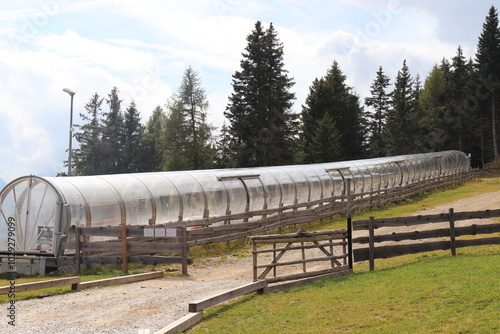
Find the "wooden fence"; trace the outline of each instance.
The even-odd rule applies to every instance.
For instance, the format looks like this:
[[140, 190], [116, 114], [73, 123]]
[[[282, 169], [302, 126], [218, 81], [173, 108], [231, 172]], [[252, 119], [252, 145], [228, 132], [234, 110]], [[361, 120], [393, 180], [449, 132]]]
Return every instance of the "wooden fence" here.
[[[182, 265], [182, 273], [187, 276], [187, 265], [193, 262], [188, 257], [189, 247], [187, 243], [187, 233], [186, 228], [167, 228], [160, 226], [123, 226], [91, 227], [70, 227], [65, 231], [69, 241], [62, 242], [61, 247], [66, 254], [73, 250], [74, 255], [65, 255], [61, 257], [62, 262], [74, 263], [79, 273], [80, 264], [121, 264], [124, 272], [128, 272], [128, 263], [136, 263], [145, 265], [168, 264], [178, 263]], [[154, 254], [181, 254], [174, 256], [158, 256]], [[99, 237], [106, 237], [105, 241], [92, 241]]]
[[[423, 180], [408, 185], [392, 188], [371, 190], [356, 194], [352, 192], [352, 181], [347, 178], [345, 195], [339, 196], [334, 196], [313, 201], [284, 206], [277, 208], [257, 210], [243, 213], [188, 221], [177, 222], [166, 224], [166, 226], [194, 228], [189, 233], [188, 243], [189, 247], [206, 244], [229, 241], [279, 229], [287, 226], [303, 224], [340, 214], [348, 214], [352, 212], [383, 205], [393, 202], [403, 201], [415, 195], [439, 188], [462, 183], [477, 176], [477, 170], [436, 177]], [[232, 224], [230, 223], [236, 220], [240, 222]]]
[[[163, 263], [181, 263], [183, 274], [187, 274], [187, 265], [190, 260], [186, 257], [190, 247], [200, 245], [224, 242], [272, 231], [286, 226], [303, 224], [340, 214], [350, 214], [350, 212], [378, 206], [392, 202], [401, 201], [417, 194], [450, 185], [462, 183], [476, 176], [476, 171], [455, 174], [426, 179], [404, 186], [387, 189], [377, 189], [355, 194], [351, 191], [351, 180], [346, 180], [346, 190], [344, 195], [330, 197], [308, 202], [274, 208], [195, 220], [181, 221], [152, 226], [128, 226], [124, 225], [111, 227], [72, 227], [66, 230], [67, 240], [60, 245], [63, 253], [61, 259], [67, 263], [73, 261], [77, 268], [82, 264], [121, 264], [124, 272], [128, 272], [128, 263], [152, 264]], [[103, 241], [92, 241], [97, 237], [105, 237], [114, 239]], [[179, 256], [152, 256], [156, 254], [182, 254]], [[65, 256], [69, 251], [73, 252], [75, 256]], [[366, 184], [364, 188], [370, 188]]]
[[[355, 231], [368, 231], [368, 237], [358, 237], [351, 240], [353, 244], [368, 245], [366, 247], [353, 250], [354, 262], [369, 260], [370, 270], [374, 270], [374, 259], [387, 258], [403, 255], [438, 250], [451, 250], [451, 255], [456, 256], [456, 248], [474, 246], [500, 244], [500, 237], [487, 237], [456, 240], [457, 237], [466, 236], [486, 235], [500, 232], [500, 222], [494, 222], [490, 224], [480, 225], [473, 224], [465, 227], [455, 227], [455, 222], [461, 220], [482, 219], [500, 217], [500, 210], [490, 210], [474, 212], [455, 212], [451, 208], [447, 214], [421, 215], [417, 216], [379, 219], [371, 217], [367, 220], [354, 221], [351, 228]], [[374, 234], [378, 228], [387, 227], [416, 226], [431, 223], [442, 223], [448, 221], [448, 227], [429, 230], [405, 232], [398, 232], [391, 230], [386, 234]], [[377, 246], [378, 243], [387, 242], [397, 242], [407, 240], [416, 240], [435, 239], [437, 238], [446, 238], [446, 241], [435, 241], [396, 245]]]
[[[272, 235], [251, 236], [250, 239], [253, 244], [253, 277], [254, 281], [265, 279], [269, 283], [273, 283], [300, 279], [323, 275], [333, 274], [337, 275], [341, 272], [349, 271], [349, 267], [347, 263], [347, 239], [348, 237], [347, 230], [334, 230], [307, 232], [300, 230], [296, 233]], [[265, 264], [259, 264], [259, 257], [264, 256], [264, 261], [268, 260], [268, 254], [272, 254], [271, 261]], [[277, 275], [277, 269], [285, 267], [286, 275]], [[308, 270], [307, 264], [316, 264], [315, 268]], [[264, 249], [258, 247], [260, 246], [272, 246]], [[274, 277], [265, 277], [272, 272]], [[294, 271], [298, 271], [298, 273], [290, 273]]]

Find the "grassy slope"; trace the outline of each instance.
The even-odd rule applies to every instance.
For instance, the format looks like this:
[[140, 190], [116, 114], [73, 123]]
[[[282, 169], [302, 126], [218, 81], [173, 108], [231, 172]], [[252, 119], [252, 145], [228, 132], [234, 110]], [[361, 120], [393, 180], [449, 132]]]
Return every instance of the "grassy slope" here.
[[[355, 274], [323, 281], [302, 287], [291, 289], [275, 294], [261, 296], [251, 295], [208, 310], [204, 321], [189, 333], [329, 333], [342, 332], [367, 333], [500, 333], [500, 245], [459, 249], [457, 258], [450, 257], [448, 250], [377, 260], [377, 272], [367, 272], [367, 264], [355, 265]], [[358, 213], [354, 219], [363, 219], [369, 216], [404, 216], [423, 209], [452, 202], [459, 199], [500, 190], [500, 178], [470, 182], [464, 186], [451, 188], [443, 192], [436, 192], [422, 195], [406, 203]], [[345, 218], [338, 217], [315, 226], [320, 229], [345, 227]]]
[[462, 255], [454, 258], [446, 257], [429, 259], [411, 263], [395, 268], [370, 272], [359, 273], [321, 281], [305, 286], [286, 290], [278, 293], [260, 296], [254, 295], [244, 297], [235, 302], [213, 308], [206, 313], [206, 320], [189, 333], [334, 333], [338, 332], [369, 333], [500, 333], [500, 289], [499, 285], [500, 269], [500, 254], [480, 255]]

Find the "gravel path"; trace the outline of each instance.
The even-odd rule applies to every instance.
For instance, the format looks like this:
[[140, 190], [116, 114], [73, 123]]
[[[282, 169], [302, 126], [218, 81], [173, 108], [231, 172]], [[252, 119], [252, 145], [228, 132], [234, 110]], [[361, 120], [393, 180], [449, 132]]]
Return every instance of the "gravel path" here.
[[[131, 333], [152, 333], [180, 318], [188, 313], [188, 303], [207, 297], [215, 293], [244, 285], [252, 281], [252, 260], [250, 256], [242, 259], [230, 259], [226, 261], [208, 262], [204, 264], [196, 263], [189, 267], [189, 277], [174, 276], [111, 287], [90, 289], [63, 295], [16, 302], [16, 328], [8, 325], [6, 303], [2, 305], [3, 314], [0, 329], [1, 333], [31, 334], [38, 333], [64, 334]], [[418, 214], [446, 213], [451, 206], [457, 211], [470, 211], [500, 208], [500, 191], [498, 191], [440, 206], [426, 209]]]

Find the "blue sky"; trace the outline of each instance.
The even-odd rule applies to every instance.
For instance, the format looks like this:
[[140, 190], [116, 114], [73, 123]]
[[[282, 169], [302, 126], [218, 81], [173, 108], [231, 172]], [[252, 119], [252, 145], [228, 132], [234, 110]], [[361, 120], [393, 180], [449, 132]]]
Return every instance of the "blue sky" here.
[[75, 123], [79, 123], [78, 115], [95, 91], [105, 97], [116, 85], [125, 108], [134, 99], [145, 123], [156, 105], [163, 106], [179, 86], [184, 70], [189, 66], [199, 73], [210, 104], [209, 121], [218, 128], [223, 124], [223, 112], [232, 89], [231, 76], [238, 68], [247, 37], [258, 19], [266, 26], [272, 22], [285, 49], [285, 67], [296, 83], [292, 90], [296, 93], [295, 111], [299, 112], [313, 80], [324, 75], [335, 59], [348, 78], [348, 83], [362, 99], [369, 94], [369, 87], [380, 64], [391, 78], [395, 77], [405, 58], [412, 74], [425, 78], [434, 64], [454, 55], [458, 46], [462, 46], [466, 57], [473, 57], [482, 25], [491, 5], [500, 6], [492, 0], [467, 1], [353, 0], [202, 0], [86, 0], [0, 1], [0, 178], [7, 182], [24, 175], [54, 176], [58, 171], [64, 171], [63, 162], [67, 157], [70, 97], [61, 90], [66, 87], [75, 91], [74, 104]]

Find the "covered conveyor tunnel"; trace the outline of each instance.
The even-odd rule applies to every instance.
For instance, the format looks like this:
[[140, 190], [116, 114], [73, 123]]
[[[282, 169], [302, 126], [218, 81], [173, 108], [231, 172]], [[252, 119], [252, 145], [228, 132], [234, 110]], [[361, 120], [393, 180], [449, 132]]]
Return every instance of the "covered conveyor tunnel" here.
[[[57, 255], [65, 228], [72, 225], [89, 227], [126, 225], [157, 225], [287, 206], [345, 194], [347, 178], [352, 180], [352, 192], [359, 193], [402, 186], [438, 176], [453, 174], [469, 170], [470, 164], [468, 157], [460, 151], [446, 151], [442, 152], [319, 164], [231, 169], [146, 173], [92, 176], [50, 177], [27, 176], [12, 180], [0, 193], [0, 253], [6, 254], [14, 249], [17, 254], [36, 254]], [[233, 220], [227, 223], [239, 223], [243, 220]]]

